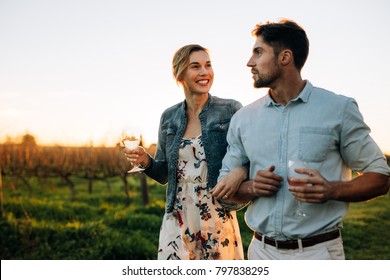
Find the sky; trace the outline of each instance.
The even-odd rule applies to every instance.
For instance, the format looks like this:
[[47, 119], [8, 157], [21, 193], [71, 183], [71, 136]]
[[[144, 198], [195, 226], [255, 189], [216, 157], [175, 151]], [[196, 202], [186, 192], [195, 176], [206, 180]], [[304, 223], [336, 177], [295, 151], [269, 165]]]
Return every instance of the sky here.
[[353, 1], [332, 0], [318, 1], [307, 0], [283, 1], [242, 0], [238, 1], [220, 0], [142, 0], [0, 0], [0, 142], [28, 133], [34, 136], [39, 144], [84, 145], [112, 145], [117, 142], [123, 129], [130, 128], [141, 130], [146, 144], [156, 142], [161, 113], [167, 108], [183, 100], [184, 96], [182, 89], [176, 85], [171, 72], [171, 60], [175, 51], [184, 44], [197, 43], [210, 49], [215, 76], [214, 84], [210, 94], [225, 98], [234, 98], [246, 106], [267, 93], [265, 89], [254, 89], [250, 69], [246, 66], [255, 40], [250, 33], [257, 23], [288, 18], [296, 21], [305, 29], [310, 41], [310, 53], [301, 75], [315, 85], [356, 99], [366, 122], [372, 130], [371, 135], [385, 153], [390, 154], [390, 116], [388, 112], [390, 106], [389, 49], [390, 2], [385, 0]]

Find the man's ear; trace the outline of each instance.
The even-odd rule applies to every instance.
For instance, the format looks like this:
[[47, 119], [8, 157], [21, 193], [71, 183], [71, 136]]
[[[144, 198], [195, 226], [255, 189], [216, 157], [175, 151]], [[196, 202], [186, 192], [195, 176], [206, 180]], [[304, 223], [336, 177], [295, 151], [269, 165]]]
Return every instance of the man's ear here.
[[285, 66], [293, 62], [293, 54], [291, 50], [287, 49], [281, 51], [279, 55], [280, 62], [282, 66]]

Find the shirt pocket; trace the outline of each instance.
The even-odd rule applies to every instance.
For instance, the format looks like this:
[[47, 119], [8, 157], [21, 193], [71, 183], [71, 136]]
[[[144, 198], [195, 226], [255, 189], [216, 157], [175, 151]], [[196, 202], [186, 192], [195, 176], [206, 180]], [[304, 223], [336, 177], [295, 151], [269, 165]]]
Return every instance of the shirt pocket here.
[[299, 134], [299, 156], [300, 160], [308, 162], [320, 162], [324, 161], [331, 148], [332, 144], [332, 131], [330, 128], [322, 127], [301, 127]]
[[172, 128], [167, 128], [166, 135], [166, 151], [169, 152], [174, 140], [176, 134], [176, 130]]

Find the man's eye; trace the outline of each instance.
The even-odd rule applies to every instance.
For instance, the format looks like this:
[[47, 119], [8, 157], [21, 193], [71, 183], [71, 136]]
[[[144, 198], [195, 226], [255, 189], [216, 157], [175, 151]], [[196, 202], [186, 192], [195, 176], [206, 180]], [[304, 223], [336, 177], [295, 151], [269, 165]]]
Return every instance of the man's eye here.
[[253, 52], [254, 54], [260, 56], [262, 54], [262, 50], [260, 49], [254, 49]]

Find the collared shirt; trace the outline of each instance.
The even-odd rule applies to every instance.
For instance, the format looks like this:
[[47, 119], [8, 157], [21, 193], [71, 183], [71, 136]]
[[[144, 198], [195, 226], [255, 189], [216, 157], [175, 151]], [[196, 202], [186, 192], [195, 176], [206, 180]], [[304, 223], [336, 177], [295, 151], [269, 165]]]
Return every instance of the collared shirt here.
[[277, 168], [275, 172], [284, 178], [281, 188], [273, 197], [260, 197], [252, 201], [249, 205], [246, 212], [246, 222], [251, 229], [278, 240], [295, 239], [323, 233], [341, 227], [341, 223], [347, 211], [348, 203], [332, 200], [321, 204], [307, 203], [301, 203], [302, 210], [310, 216], [304, 218], [296, 216], [294, 212], [297, 206], [297, 201], [288, 190], [287, 179], [288, 160], [297, 158], [307, 163], [309, 169], [315, 169], [320, 171], [321, 175], [329, 181], [346, 181], [352, 179], [351, 170], [363, 172], [376, 172], [389, 175], [389, 168], [382, 152], [370, 136], [370, 129], [364, 122], [354, 99], [339, 95], [320, 88], [315, 87], [307, 80], [306, 85], [298, 97], [291, 101], [285, 106], [276, 103], [268, 94], [240, 110], [232, 119], [227, 137], [229, 146], [223, 161], [219, 179], [223, 177], [226, 173], [238, 166], [250, 163], [249, 177], [253, 178], [256, 172], [268, 168], [273, 165]]
[[[177, 163], [179, 155], [179, 145], [187, 125], [186, 108], [186, 100], [165, 110], [161, 116], [158, 136], [157, 151], [154, 159], [152, 158], [151, 165], [143, 172], [147, 175], [162, 184], [168, 183], [166, 203], [166, 213], [172, 212], [176, 200], [177, 186]], [[199, 115], [201, 125], [202, 141], [204, 147], [208, 171], [208, 182], [207, 186], [209, 190], [216, 185], [223, 158], [226, 152], [227, 144], [226, 137], [231, 118], [242, 107], [241, 103], [235, 100], [218, 98], [209, 94], [208, 99], [205, 105]]]

